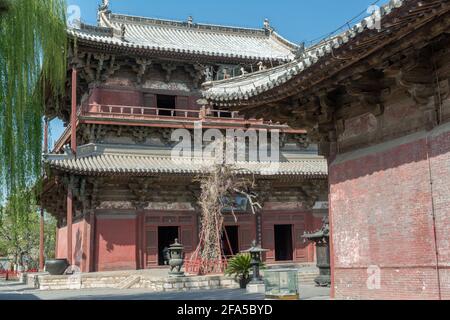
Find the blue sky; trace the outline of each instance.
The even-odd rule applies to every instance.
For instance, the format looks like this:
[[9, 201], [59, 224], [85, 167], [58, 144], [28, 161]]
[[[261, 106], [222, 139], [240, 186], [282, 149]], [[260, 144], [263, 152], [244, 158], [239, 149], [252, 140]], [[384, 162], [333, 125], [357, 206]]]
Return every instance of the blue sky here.
[[[271, 24], [279, 34], [291, 41], [296, 43], [312, 41], [322, 37], [342, 26], [348, 21], [366, 11], [366, 9], [377, 0], [243, 0], [114, 0], [110, 0], [110, 7], [113, 12], [118, 13], [150, 17], [186, 21], [188, 16], [193, 16], [195, 22], [258, 28], [262, 27], [264, 19], [268, 18]], [[97, 9], [100, 0], [67, 0], [68, 5], [79, 5], [82, 21], [86, 23], [95, 24]], [[53, 122], [51, 128], [51, 145], [59, 137], [64, 128], [59, 122]], [[380, 0], [377, 4], [383, 4], [387, 0]]]

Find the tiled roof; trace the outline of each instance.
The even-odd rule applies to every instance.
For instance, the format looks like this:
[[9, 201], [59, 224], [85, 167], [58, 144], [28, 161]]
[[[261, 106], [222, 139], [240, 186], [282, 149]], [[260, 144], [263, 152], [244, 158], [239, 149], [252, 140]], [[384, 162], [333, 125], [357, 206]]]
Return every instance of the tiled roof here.
[[[204, 85], [206, 90], [202, 93], [206, 99], [219, 106], [230, 106], [235, 105], [267, 92], [286, 83], [305, 72], [323, 58], [328, 57], [333, 60], [333, 51], [343, 46], [362, 33], [369, 30], [373, 30], [376, 25], [376, 15], [371, 15], [355, 25], [351, 29], [311, 47], [306, 49], [302, 56], [286, 64], [269, 69], [236, 77], [231, 79], [206, 83]], [[413, 0], [392, 0], [380, 8], [381, 19], [384, 19], [407, 3], [414, 4], [418, 7], [422, 6], [421, 1]]]
[[[297, 46], [283, 38], [270, 28], [252, 29], [173, 21], [146, 18], [100, 12], [100, 27], [83, 25], [78, 28], [69, 29], [69, 34], [78, 38], [96, 43], [131, 48], [172, 53], [189, 54], [217, 57], [223, 57], [241, 59], [286, 61], [293, 60]], [[123, 26], [125, 33], [123, 39], [121, 32]]]
[[[77, 158], [70, 154], [58, 155], [52, 154], [44, 156], [44, 163], [51, 168], [59, 171], [87, 175], [137, 175], [141, 176], [157, 174], [179, 174], [194, 175], [207, 172], [212, 165], [212, 161], [202, 160], [193, 160], [184, 158], [172, 159], [170, 155], [170, 150], [125, 146], [116, 146], [90, 144], [79, 148]], [[323, 178], [327, 177], [327, 163], [324, 158], [314, 155], [306, 155], [302, 156], [289, 159], [285, 158], [278, 163], [272, 164], [261, 162], [238, 162], [233, 165], [239, 173], [267, 176], [283, 176], [288, 175]]]

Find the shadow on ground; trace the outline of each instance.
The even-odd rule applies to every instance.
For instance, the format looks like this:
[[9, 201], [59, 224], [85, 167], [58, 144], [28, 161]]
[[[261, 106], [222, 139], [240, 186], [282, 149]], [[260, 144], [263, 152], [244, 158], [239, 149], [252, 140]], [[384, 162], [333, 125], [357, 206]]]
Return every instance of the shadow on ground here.
[[[201, 291], [175, 292], [150, 292], [145, 289], [129, 289], [125, 290], [117, 289], [92, 289], [53, 291], [42, 291], [33, 289], [18, 283], [10, 283], [0, 282], [0, 300], [203, 300], [207, 301], [214, 300], [264, 300], [264, 294], [247, 294], [246, 290], [238, 289], [228, 289]], [[325, 300], [329, 299], [329, 288], [319, 288], [311, 286], [300, 287], [301, 300]]]

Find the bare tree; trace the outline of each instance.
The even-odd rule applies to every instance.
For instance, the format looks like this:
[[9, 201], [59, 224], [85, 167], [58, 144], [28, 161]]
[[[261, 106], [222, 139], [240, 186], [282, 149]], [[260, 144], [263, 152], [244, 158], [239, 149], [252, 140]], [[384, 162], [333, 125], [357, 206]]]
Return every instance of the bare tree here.
[[205, 274], [223, 272], [226, 266], [223, 254], [222, 241], [221, 241], [224, 230], [224, 219], [223, 212], [224, 208], [229, 207], [234, 218], [237, 222], [235, 211], [236, 204], [234, 200], [237, 195], [245, 196], [248, 200], [252, 213], [255, 214], [257, 210], [261, 209], [261, 205], [256, 201], [257, 195], [252, 191], [255, 187], [255, 182], [253, 177], [249, 178], [243, 175], [239, 169], [235, 169], [230, 165], [220, 164], [214, 166], [207, 175], [197, 178], [201, 186], [201, 192], [199, 200], [199, 204], [201, 208], [201, 228], [199, 244], [191, 258], [191, 262], [196, 260], [199, 265], [199, 274]]

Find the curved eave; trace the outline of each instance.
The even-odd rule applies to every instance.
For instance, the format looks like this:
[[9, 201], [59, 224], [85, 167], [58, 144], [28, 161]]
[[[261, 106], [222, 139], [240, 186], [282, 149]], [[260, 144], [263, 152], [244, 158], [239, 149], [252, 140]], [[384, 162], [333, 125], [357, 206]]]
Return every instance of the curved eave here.
[[[145, 177], [164, 174], [165, 175], [188, 176], [196, 176], [205, 174], [205, 170], [184, 170], [178, 171], [158, 169], [154, 170], [137, 171], [129, 170], [114, 171], [108, 170], [98, 170], [94, 171], [86, 170], [79, 170], [53, 165], [49, 165], [49, 168], [64, 173], [83, 176], [122, 176]], [[328, 175], [323, 173], [313, 173], [291, 172], [279, 172], [272, 174], [265, 174], [257, 173], [247, 170], [239, 170], [240, 174], [245, 176], [266, 177], [264, 178], [273, 177], [291, 177], [305, 179], [327, 179]]]
[[90, 47], [117, 52], [132, 53], [144, 56], [158, 56], [180, 58], [190, 60], [194, 59], [209, 60], [216, 60], [226, 62], [233, 62], [237, 61], [244, 62], [257, 62], [261, 61], [265, 62], [276, 61], [280, 63], [285, 63], [293, 60], [286, 58], [267, 57], [244, 55], [239, 55], [196, 50], [177, 49], [153, 46], [140, 45], [120, 40], [113, 37], [109, 38], [95, 39], [89, 35], [85, 35], [69, 30], [67, 35], [72, 39], [76, 38], [78, 42]]
[[[271, 97], [272, 100], [283, 98], [291, 94], [290, 85], [297, 90], [303, 82], [305, 87], [311, 87], [309, 78], [314, 75], [312, 68], [317, 66], [321, 72], [328, 69], [330, 64], [339, 64], [345, 67], [347, 61], [342, 61], [335, 56], [337, 50], [353, 51], [353, 44], [357, 44], [363, 34], [372, 32], [375, 38], [384, 34], [390, 34], [386, 39], [378, 40], [378, 44], [371, 44], [374, 49], [378, 49], [380, 44], [388, 45], [399, 37], [403, 37], [402, 28], [395, 29], [397, 34], [391, 34], [391, 28], [395, 28], [398, 23], [405, 23], [410, 27], [414, 24], [410, 19], [415, 19], [419, 25], [423, 18], [426, 22], [427, 17], [417, 16], [409, 16], [413, 10], [421, 10], [422, 6], [433, 15], [438, 16], [449, 12], [448, 0], [430, 3], [421, 1], [392, 0], [381, 9], [382, 19], [381, 25], [388, 26], [379, 32], [369, 27], [375, 23], [375, 18], [371, 16], [366, 18], [349, 30], [324, 42], [306, 50], [304, 56], [284, 65], [258, 72], [237, 77], [227, 80], [205, 83], [203, 95], [211, 104], [222, 107], [235, 107], [251, 105], [256, 105], [266, 97]], [[276, 77], [271, 76], [279, 70], [283, 70]], [[369, 47], [364, 56], [371, 54]], [[290, 87], [286, 90], [280, 88], [284, 86]], [[438, 10], [440, 5], [444, 9]], [[360, 59], [365, 58], [361, 55]], [[254, 78], [253, 86], [251, 83]]]

